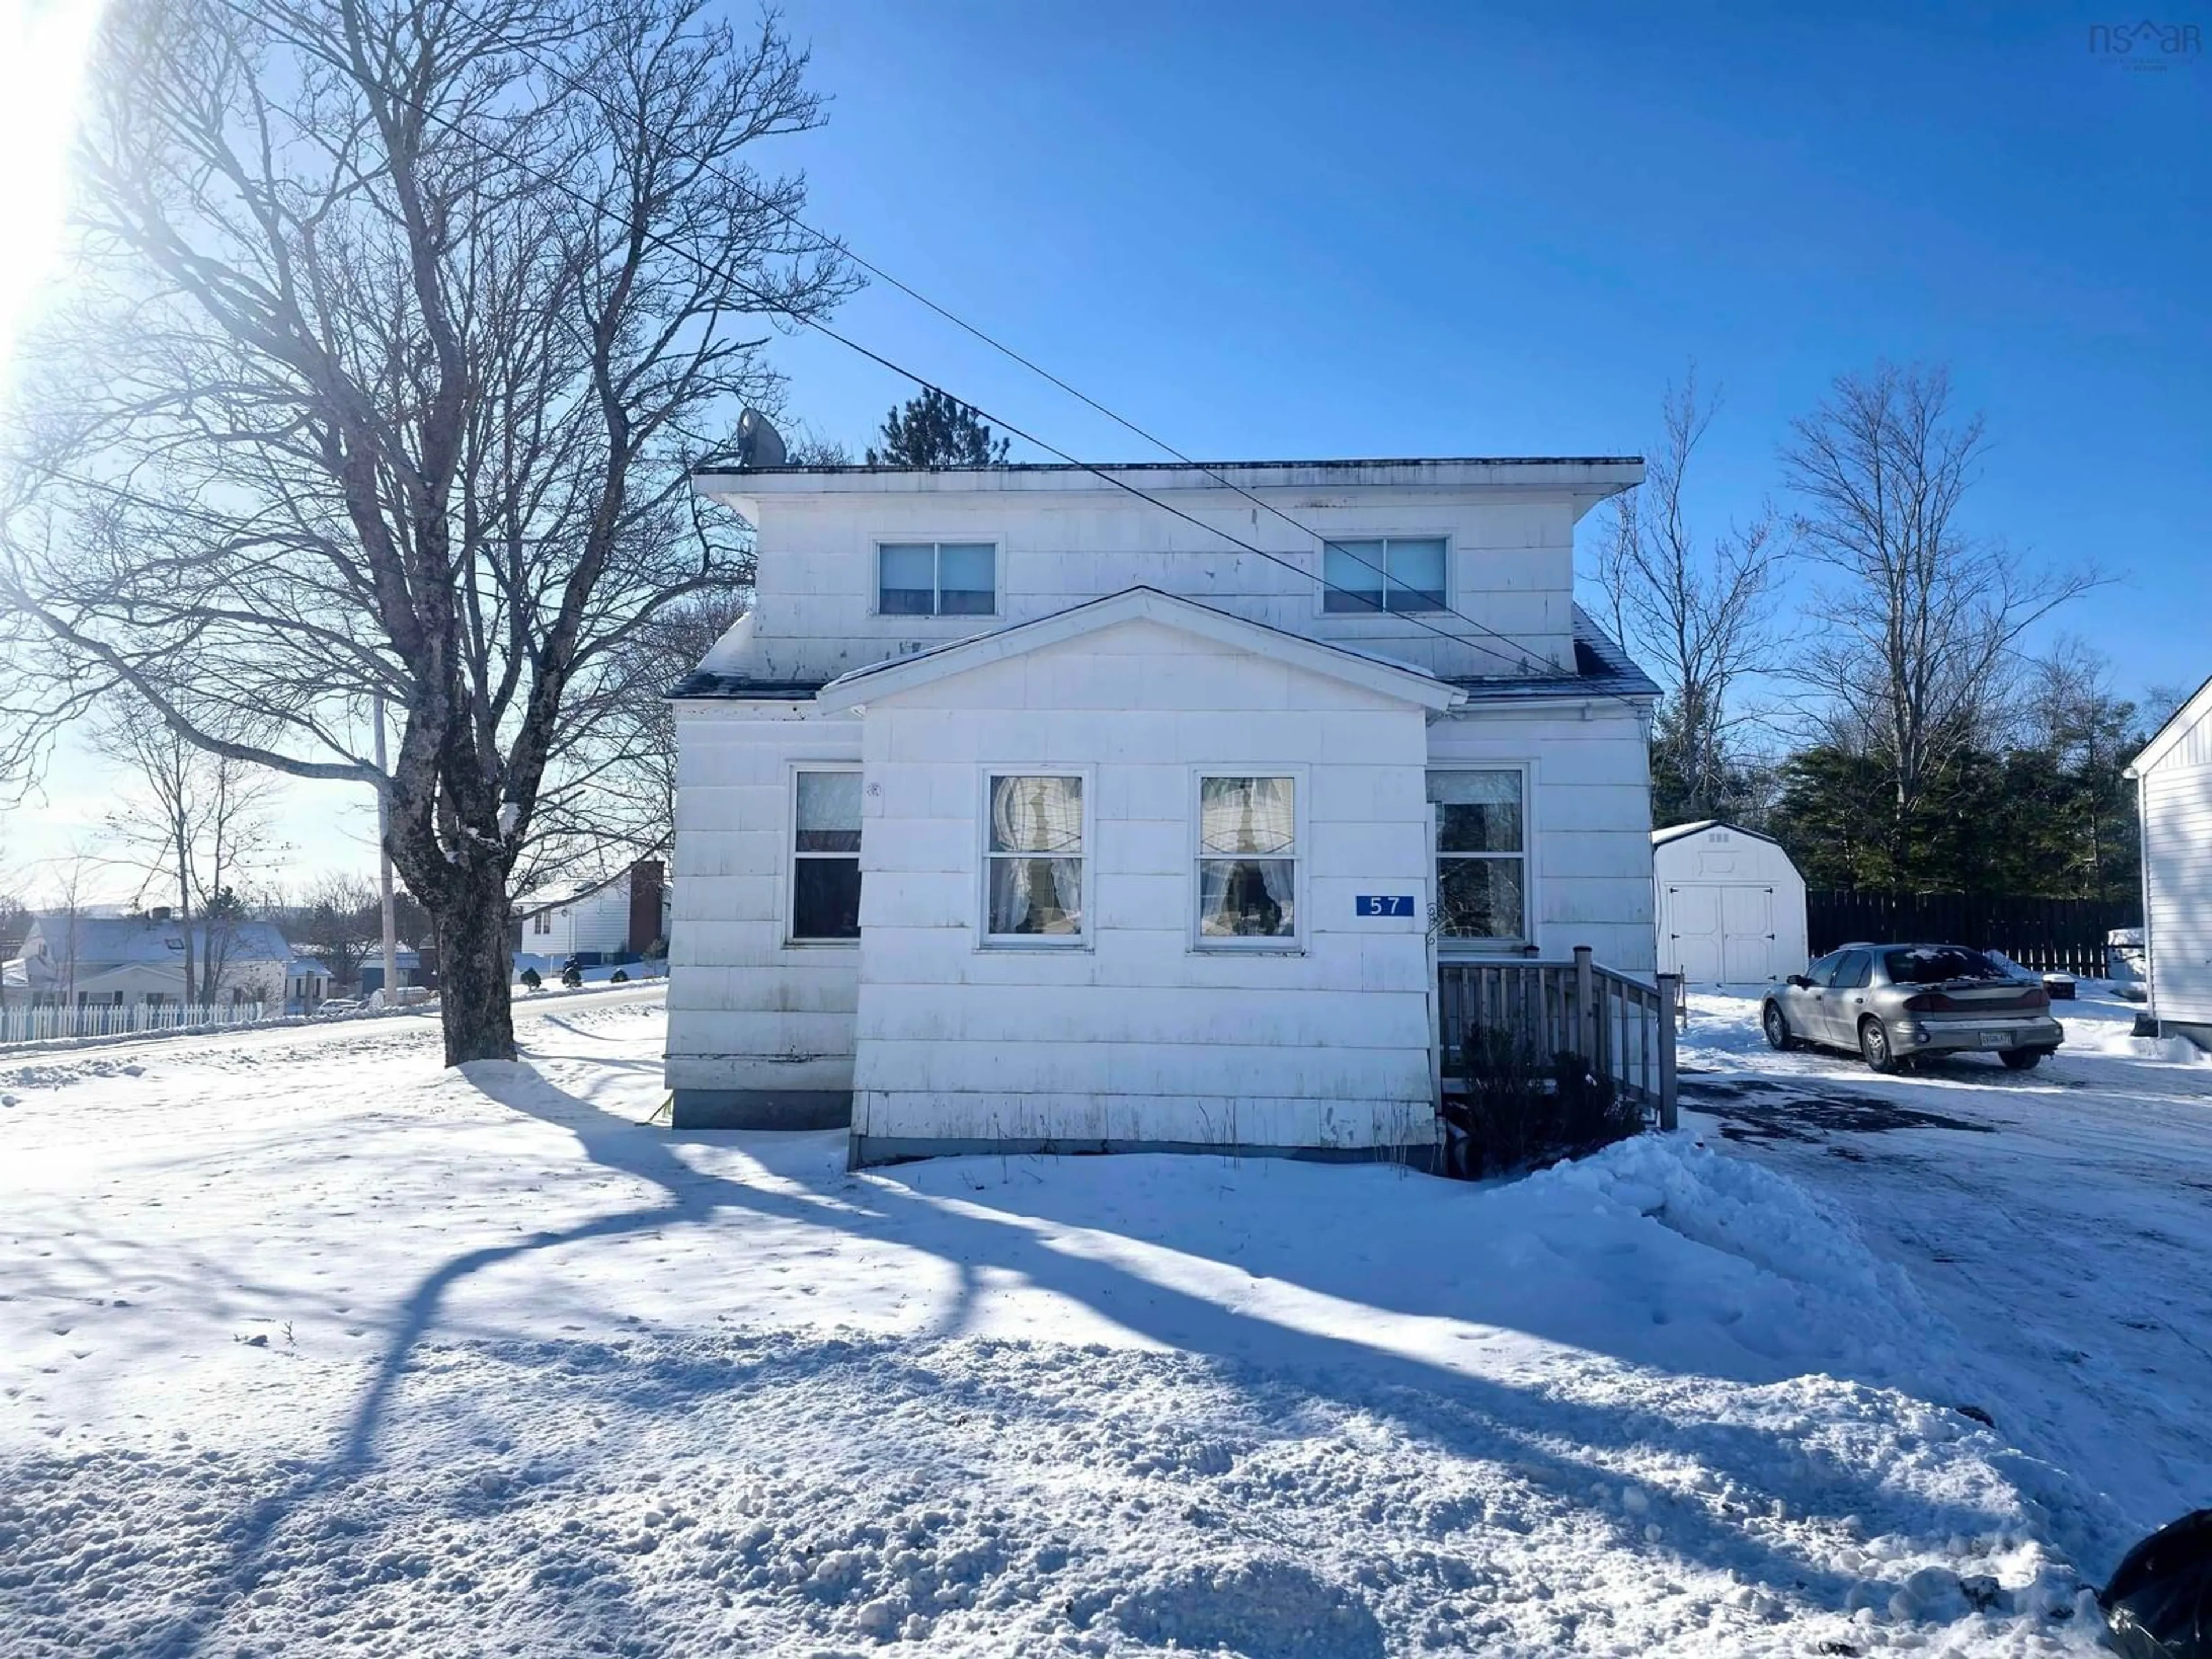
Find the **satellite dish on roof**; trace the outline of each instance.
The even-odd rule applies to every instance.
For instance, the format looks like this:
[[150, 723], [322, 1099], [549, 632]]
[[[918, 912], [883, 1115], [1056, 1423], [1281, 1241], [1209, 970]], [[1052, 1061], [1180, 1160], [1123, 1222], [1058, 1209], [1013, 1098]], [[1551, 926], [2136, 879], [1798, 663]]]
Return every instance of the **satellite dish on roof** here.
[[783, 439], [764, 415], [748, 406], [741, 413], [738, 434], [738, 459], [740, 468], [775, 467], [785, 465], [787, 453]]

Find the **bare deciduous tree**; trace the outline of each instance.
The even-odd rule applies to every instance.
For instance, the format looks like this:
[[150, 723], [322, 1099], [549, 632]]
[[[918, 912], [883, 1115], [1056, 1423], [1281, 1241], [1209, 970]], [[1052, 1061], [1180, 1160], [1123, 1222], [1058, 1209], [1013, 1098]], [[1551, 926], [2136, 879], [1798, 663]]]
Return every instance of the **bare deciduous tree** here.
[[2002, 715], [2017, 647], [2029, 627], [2103, 579], [2093, 567], [2038, 572], [2002, 542], [1971, 536], [1960, 518], [1962, 501], [1976, 478], [1985, 441], [1983, 419], [1954, 416], [1948, 374], [1943, 368], [1881, 364], [1869, 374], [1839, 375], [1816, 411], [1795, 422], [1782, 455], [1787, 481], [1803, 505], [1793, 521], [1799, 548], [1838, 578], [1817, 596], [1823, 630], [1800, 655], [1796, 674], [1819, 701], [1830, 733], [1883, 761], [1899, 823], [1914, 817], [1931, 782], [1967, 747], [1987, 738]]
[[276, 775], [231, 755], [203, 749], [173, 730], [152, 707], [137, 697], [112, 698], [91, 726], [92, 748], [126, 769], [131, 790], [105, 815], [114, 860], [140, 875], [139, 902], [149, 892], [172, 894], [183, 939], [183, 1000], [188, 1005], [214, 1001], [229, 958], [229, 922], [237, 920], [236, 888], [269, 853]]
[[747, 612], [750, 596], [729, 593], [702, 597], [665, 611], [629, 641], [619, 659], [622, 672], [609, 678], [602, 720], [609, 757], [597, 781], [602, 793], [618, 793], [624, 800], [626, 818], [642, 829], [624, 850], [629, 858], [665, 855], [672, 847], [677, 769], [676, 721], [665, 694], [698, 665], [721, 635]]
[[[795, 227], [804, 184], [750, 167], [759, 142], [817, 126], [822, 110], [773, 15], [741, 38], [685, 0], [589, 8], [562, 0], [124, 0], [107, 18], [86, 149], [88, 315], [34, 388], [46, 464], [43, 519], [15, 524], [0, 550], [0, 599], [37, 623], [48, 646], [7, 700], [54, 714], [126, 684], [194, 744], [301, 776], [370, 784], [389, 799], [392, 860], [434, 923], [448, 1063], [512, 1054], [506, 908], [513, 867], [534, 836], [592, 834], [604, 721], [580, 717], [622, 673], [626, 647], [672, 605], [745, 586], [750, 550], [693, 507], [687, 467], [726, 443], [741, 404], [781, 405], [762, 323], [819, 314], [854, 286], [842, 254]], [[375, 695], [402, 714], [397, 755], [380, 770], [364, 728]], [[242, 715], [271, 736], [252, 744], [222, 735]]]
[[333, 986], [352, 990], [361, 984], [362, 966], [380, 953], [382, 935], [380, 890], [374, 877], [330, 872], [318, 878], [299, 896], [274, 900], [264, 906], [265, 912], [283, 930], [290, 944], [329, 968]]
[[1610, 536], [1601, 544], [1595, 576], [1614, 629], [1640, 660], [1657, 672], [1663, 694], [1654, 731], [1654, 783], [1662, 817], [1712, 817], [1729, 811], [1730, 736], [1749, 716], [1731, 700], [1738, 681], [1764, 667], [1773, 642], [1771, 580], [1774, 549], [1771, 516], [1765, 513], [1703, 544], [1692, 527], [1684, 497], [1692, 460], [1721, 404], [1717, 394], [1701, 401], [1693, 368], [1679, 389], [1669, 386], [1662, 401], [1663, 435], [1638, 489], [1615, 500]]

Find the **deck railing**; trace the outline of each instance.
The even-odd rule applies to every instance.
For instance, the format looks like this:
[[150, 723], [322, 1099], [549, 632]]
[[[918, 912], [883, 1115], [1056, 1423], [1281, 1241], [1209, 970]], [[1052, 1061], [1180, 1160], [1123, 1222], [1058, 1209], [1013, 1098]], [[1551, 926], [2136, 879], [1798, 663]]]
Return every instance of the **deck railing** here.
[[1674, 975], [1660, 975], [1653, 983], [1595, 964], [1590, 947], [1578, 946], [1567, 962], [1522, 960], [1444, 962], [1438, 968], [1441, 1070], [1446, 1089], [1460, 1082], [1461, 1058], [1468, 1036], [1487, 1030], [1504, 1030], [1543, 1058], [1570, 1052], [1580, 1057], [1594, 1075], [1609, 1080], [1619, 1092], [1654, 1109], [1662, 1127], [1673, 1130], [1677, 1121]]
[[265, 1018], [272, 1012], [259, 1001], [213, 1005], [151, 1004], [143, 1001], [123, 1005], [0, 1006], [0, 1045], [250, 1024]]

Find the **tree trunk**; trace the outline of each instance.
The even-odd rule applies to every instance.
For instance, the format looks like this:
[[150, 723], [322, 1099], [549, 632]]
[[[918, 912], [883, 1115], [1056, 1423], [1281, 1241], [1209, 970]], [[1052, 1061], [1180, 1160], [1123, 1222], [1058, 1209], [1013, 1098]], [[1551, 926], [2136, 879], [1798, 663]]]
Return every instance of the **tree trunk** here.
[[506, 881], [495, 867], [454, 873], [458, 878], [454, 905], [432, 911], [436, 945], [446, 1064], [450, 1066], [477, 1060], [513, 1060], [515, 1056], [509, 981], [513, 963], [507, 942]]

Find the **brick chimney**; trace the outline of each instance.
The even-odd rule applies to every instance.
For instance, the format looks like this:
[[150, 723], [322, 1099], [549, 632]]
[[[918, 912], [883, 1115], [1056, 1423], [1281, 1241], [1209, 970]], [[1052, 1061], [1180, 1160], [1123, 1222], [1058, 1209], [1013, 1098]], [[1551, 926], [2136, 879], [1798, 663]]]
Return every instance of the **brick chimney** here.
[[640, 860], [631, 866], [627, 949], [641, 957], [660, 937], [665, 866], [660, 860]]

